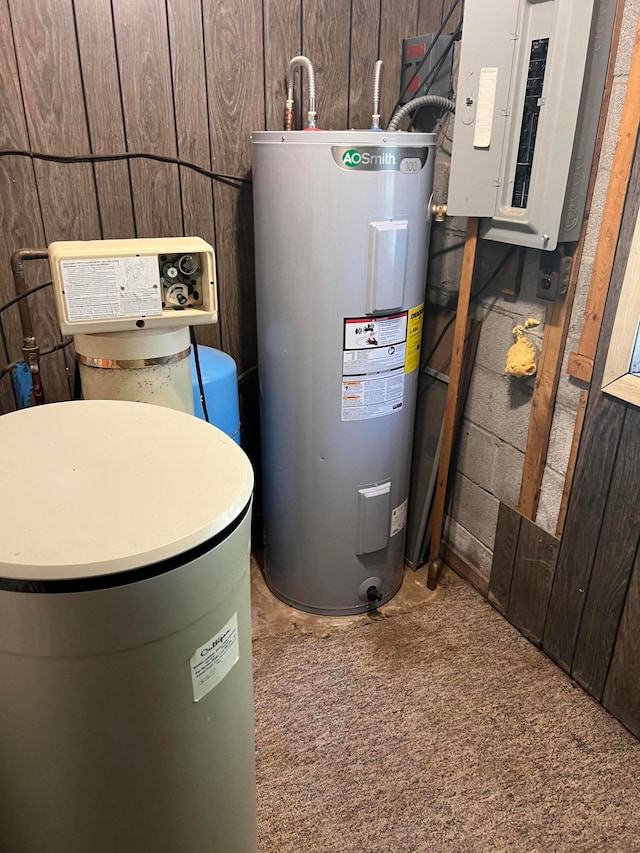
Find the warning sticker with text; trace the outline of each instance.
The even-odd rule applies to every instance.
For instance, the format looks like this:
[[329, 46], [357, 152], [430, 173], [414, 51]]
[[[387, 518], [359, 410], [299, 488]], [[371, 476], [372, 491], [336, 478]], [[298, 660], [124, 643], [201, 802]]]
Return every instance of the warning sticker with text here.
[[206, 643], [195, 651], [190, 661], [194, 702], [197, 702], [217, 685], [229, 672], [239, 659], [238, 625], [237, 612], [232, 617], [222, 629]]
[[343, 364], [342, 377], [342, 421], [362, 420], [379, 417], [401, 410], [404, 403], [404, 381], [407, 352], [407, 311], [402, 313], [384, 317], [349, 318], [344, 320]]
[[406, 348], [406, 361], [405, 372], [410, 373], [419, 366], [424, 312], [424, 303], [408, 311], [407, 343]]
[[64, 298], [69, 320], [73, 322], [145, 316], [159, 316], [162, 312], [162, 298], [158, 263], [155, 256], [137, 256], [135, 257], [87, 259], [62, 261], [60, 267]]

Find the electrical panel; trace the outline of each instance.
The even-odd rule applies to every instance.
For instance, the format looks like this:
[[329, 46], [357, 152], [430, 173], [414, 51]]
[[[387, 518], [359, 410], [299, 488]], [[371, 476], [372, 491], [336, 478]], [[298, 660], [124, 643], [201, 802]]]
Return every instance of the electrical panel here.
[[605, 78], [615, 7], [615, 0], [466, 0], [465, 5], [447, 212], [451, 215], [481, 217], [480, 234], [486, 238], [551, 251], [559, 242], [578, 239]]
[[217, 322], [217, 300], [214, 251], [210, 245], [199, 237], [176, 237], [172, 238], [54, 242], [49, 245], [49, 258], [61, 331], [65, 334], [96, 333], [154, 327], [169, 327]]
[[[447, 35], [440, 35], [433, 46], [435, 34], [431, 33], [403, 40], [400, 92], [407, 90], [401, 101], [403, 105], [416, 97], [426, 94], [423, 84], [429, 79], [429, 94], [450, 98], [452, 85], [453, 48], [447, 51], [451, 37]], [[441, 108], [423, 107], [416, 111], [412, 126], [417, 130], [431, 132], [441, 112]]]

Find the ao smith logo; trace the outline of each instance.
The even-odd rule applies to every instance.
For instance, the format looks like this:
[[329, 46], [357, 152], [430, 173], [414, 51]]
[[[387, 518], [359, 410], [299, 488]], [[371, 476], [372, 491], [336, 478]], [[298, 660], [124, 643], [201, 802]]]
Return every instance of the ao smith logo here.
[[388, 152], [378, 154], [374, 154], [367, 151], [361, 152], [356, 149], [348, 149], [342, 156], [343, 165], [353, 168], [360, 166], [396, 166], [397, 163], [395, 154]]

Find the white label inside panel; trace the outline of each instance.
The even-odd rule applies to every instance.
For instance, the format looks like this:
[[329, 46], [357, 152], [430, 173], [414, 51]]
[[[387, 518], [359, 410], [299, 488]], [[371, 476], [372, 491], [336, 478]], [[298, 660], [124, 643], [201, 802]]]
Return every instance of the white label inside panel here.
[[84, 260], [67, 260], [60, 263], [63, 294], [69, 320], [73, 322], [146, 316], [159, 316], [162, 312], [162, 300], [158, 262], [155, 256], [92, 259]]
[[204, 645], [197, 649], [190, 661], [194, 703], [198, 701], [222, 681], [239, 659], [239, 650], [237, 612], [232, 617], [222, 629]]
[[480, 76], [477, 100], [476, 118], [473, 143], [475, 148], [490, 148], [492, 126], [496, 94], [498, 67], [485, 67], [480, 70]]

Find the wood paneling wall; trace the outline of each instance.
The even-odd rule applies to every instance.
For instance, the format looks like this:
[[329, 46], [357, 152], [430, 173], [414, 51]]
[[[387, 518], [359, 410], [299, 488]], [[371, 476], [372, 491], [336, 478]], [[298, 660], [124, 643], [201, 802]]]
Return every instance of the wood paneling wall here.
[[640, 147], [636, 141], [636, 152], [596, 359], [574, 477], [562, 539], [560, 543], [508, 508], [501, 505], [488, 598], [507, 618], [640, 738], [640, 409], [601, 392], [602, 376], [633, 233], [640, 206]]
[[[398, 96], [402, 38], [436, 29], [454, 0], [100, 0], [0, 0], [0, 147], [67, 155], [103, 154], [142, 151], [184, 159], [228, 175], [250, 177], [250, 131], [281, 128], [285, 90], [285, 67], [290, 57], [302, 51], [315, 63], [319, 98], [319, 122], [322, 127], [364, 126], [369, 121], [373, 64], [378, 57], [385, 62], [383, 121]], [[20, 247], [43, 247], [55, 240], [198, 234], [216, 248], [221, 313], [219, 325], [197, 330], [201, 341], [232, 354], [241, 372], [256, 364], [256, 350], [251, 187], [219, 184], [185, 167], [142, 159], [115, 162], [62, 164], [14, 156], [0, 158], [0, 303], [13, 296], [9, 258]], [[43, 358], [43, 372], [49, 401], [68, 399], [72, 359], [68, 351]], [[51, 291], [44, 291], [31, 300], [40, 343], [43, 349], [59, 340]], [[2, 315], [7, 362], [20, 356], [20, 334], [15, 308]], [[255, 382], [248, 386], [243, 408], [245, 435], [256, 446], [257, 393]], [[46, 261], [27, 264], [28, 285], [49, 279]], [[0, 412], [14, 408], [9, 378], [0, 380]], [[446, 30], [452, 31], [460, 19], [457, 11]]]

